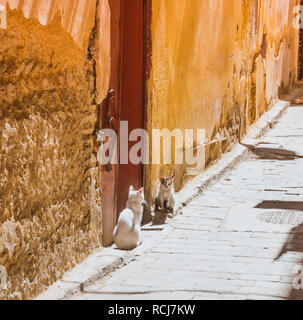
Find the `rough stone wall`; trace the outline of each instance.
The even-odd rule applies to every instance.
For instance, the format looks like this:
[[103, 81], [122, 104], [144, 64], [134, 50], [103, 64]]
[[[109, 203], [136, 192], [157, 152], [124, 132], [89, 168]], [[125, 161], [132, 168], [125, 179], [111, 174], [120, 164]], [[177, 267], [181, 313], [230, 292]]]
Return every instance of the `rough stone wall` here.
[[7, 267], [8, 277], [8, 291], [0, 291], [0, 298], [15, 299], [25, 299], [33, 297], [62, 276], [64, 272], [86, 257], [94, 248], [101, 245], [101, 228], [99, 182], [98, 170], [95, 157], [96, 151], [93, 134], [97, 120], [96, 92], [95, 83], [96, 64], [88, 47], [80, 48], [69, 33], [63, 28], [59, 15], [54, 15], [54, 20], [43, 26], [35, 19], [26, 19], [20, 10], [8, 11], [8, 30], [0, 30], [0, 265]]
[[[58, 12], [60, 12], [61, 18], [61, 25], [71, 35], [78, 46], [83, 47], [87, 47], [89, 35], [94, 25], [95, 20], [96, 0], [0, 0], [0, 5], [9, 5], [9, 7], [23, 13], [24, 17], [28, 18], [37, 18], [41, 25], [46, 25], [50, 23]], [[98, 0], [104, 2], [108, 0]]]
[[[245, 0], [241, 1], [227, 0], [177, 0], [152, 0], [152, 68], [148, 86], [148, 129], [157, 128], [179, 129], [196, 128], [206, 129], [206, 142], [228, 138], [225, 142], [212, 143], [206, 147], [206, 164], [209, 165], [215, 161], [237, 141], [245, 134], [249, 125], [255, 122], [278, 98], [278, 93], [291, 87], [297, 76], [298, 31], [293, 28], [293, 7], [298, 4], [299, 0]], [[187, 178], [185, 174], [185, 166], [175, 165], [154, 165], [146, 168], [146, 181], [152, 181], [150, 197], [155, 193], [159, 176], [175, 171], [177, 189], [180, 189]]]

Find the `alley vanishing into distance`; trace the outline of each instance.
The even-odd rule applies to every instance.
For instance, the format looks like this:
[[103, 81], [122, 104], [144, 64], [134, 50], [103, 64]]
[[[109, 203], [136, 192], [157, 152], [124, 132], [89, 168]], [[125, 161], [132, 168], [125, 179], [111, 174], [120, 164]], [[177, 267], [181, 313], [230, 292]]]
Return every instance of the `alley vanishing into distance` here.
[[0, 300], [168, 299], [303, 299], [303, 178], [303, 0], [63, 0], [0, 0]]
[[[303, 161], [301, 157], [303, 148], [303, 106], [289, 108], [274, 128], [260, 140], [261, 144], [247, 158], [183, 210], [183, 214], [170, 221], [173, 230], [149, 252], [117, 270], [106, 278], [97, 282], [71, 298], [76, 300], [89, 299], [207, 299], [303, 299], [302, 290], [295, 290], [294, 282], [300, 285], [295, 276], [300, 274], [300, 266], [303, 260]], [[296, 152], [292, 153], [284, 150], [290, 150]]]

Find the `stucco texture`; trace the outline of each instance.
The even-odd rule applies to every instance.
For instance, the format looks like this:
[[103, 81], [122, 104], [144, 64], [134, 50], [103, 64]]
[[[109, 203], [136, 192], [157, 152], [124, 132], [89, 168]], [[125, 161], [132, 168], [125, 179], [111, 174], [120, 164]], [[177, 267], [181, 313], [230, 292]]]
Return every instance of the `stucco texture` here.
[[[0, 208], [0, 264], [7, 268], [8, 289], [0, 292], [0, 298], [11, 299], [28, 299], [40, 293], [51, 284], [102, 244], [100, 178], [96, 157], [97, 149], [94, 133], [98, 119], [98, 109], [97, 102], [101, 97], [108, 76], [98, 78], [103, 84], [96, 84], [96, 73], [102, 69], [94, 58], [99, 49], [99, 38], [94, 38], [98, 32], [95, 27], [95, 8], [89, 4], [93, 1], [79, 1], [82, 11], [72, 14], [67, 18], [67, 10], [73, 12], [67, 4], [77, 1], [65, 1], [63, 13], [50, 5], [51, 1], [35, 1], [35, 10], [29, 11], [30, 1], [10, 1], [11, 10], [8, 6], [7, 30], [0, 30]], [[105, 50], [100, 59], [109, 59]]]
[[[199, 128], [206, 130], [206, 154], [206, 165], [210, 165], [235, 142], [245, 134], [247, 127], [257, 120], [263, 112], [272, 106], [278, 97], [279, 90], [288, 90], [296, 79], [298, 54], [298, 32], [293, 27], [293, 8], [300, 2], [296, 0], [245, 0], [241, 1], [227, 0], [152, 0], [152, 68], [148, 86], [147, 122], [149, 131], [154, 128], [183, 129]], [[146, 169], [146, 181], [152, 181], [149, 197], [155, 194], [159, 176], [176, 172], [176, 189], [180, 189], [187, 179], [185, 166], [177, 165], [152, 165]], [[210, 143], [224, 138], [229, 139], [223, 142]]]

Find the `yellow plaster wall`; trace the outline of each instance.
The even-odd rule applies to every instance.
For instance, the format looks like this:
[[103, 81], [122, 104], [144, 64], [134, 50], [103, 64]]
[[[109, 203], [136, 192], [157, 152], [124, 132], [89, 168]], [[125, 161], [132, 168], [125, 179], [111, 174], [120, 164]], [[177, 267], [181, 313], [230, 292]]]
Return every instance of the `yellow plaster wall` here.
[[[241, 1], [227, 0], [152, 0], [152, 70], [148, 85], [148, 129], [198, 128], [205, 129], [207, 142], [228, 137], [228, 142], [211, 144], [206, 150], [206, 163], [209, 164], [215, 160], [245, 133], [248, 126], [258, 119], [260, 115], [274, 103], [278, 97], [279, 88], [288, 89], [296, 78], [298, 42], [298, 32], [293, 27], [293, 6], [300, 4], [298, 0], [246, 0]], [[186, 179], [185, 166], [175, 165], [153, 165], [146, 168], [146, 181], [152, 182], [149, 198], [155, 193], [159, 175], [176, 172], [176, 186], [178, 190]]]

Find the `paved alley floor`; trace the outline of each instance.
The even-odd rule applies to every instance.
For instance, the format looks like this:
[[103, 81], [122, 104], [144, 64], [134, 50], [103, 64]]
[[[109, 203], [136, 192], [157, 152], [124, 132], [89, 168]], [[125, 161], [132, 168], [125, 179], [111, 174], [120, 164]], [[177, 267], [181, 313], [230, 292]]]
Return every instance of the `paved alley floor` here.
[[291, 107], [285, 114], [274, 129], [270, 130], [260, 141], [265, 142], [258, 146], [251, 156], [225, 175], [220, 181], [208, 189], [183, 210], [183, 215], [178, 216], [172, 221], [173, 229], [154, 249], [114, 272], [108, 277], [93, 284], [82, 293], [75, 295], [70, 299], [88, 299], [111, 300], [128, 299], [134, 300], [157, 299], [268, 299], [303, 299], [303, 290], [297, 290], [301, 286], [300, 277], [301, 265], [303, 268], [303, 159], [299, 157], [303, 154], [303, 107]]

